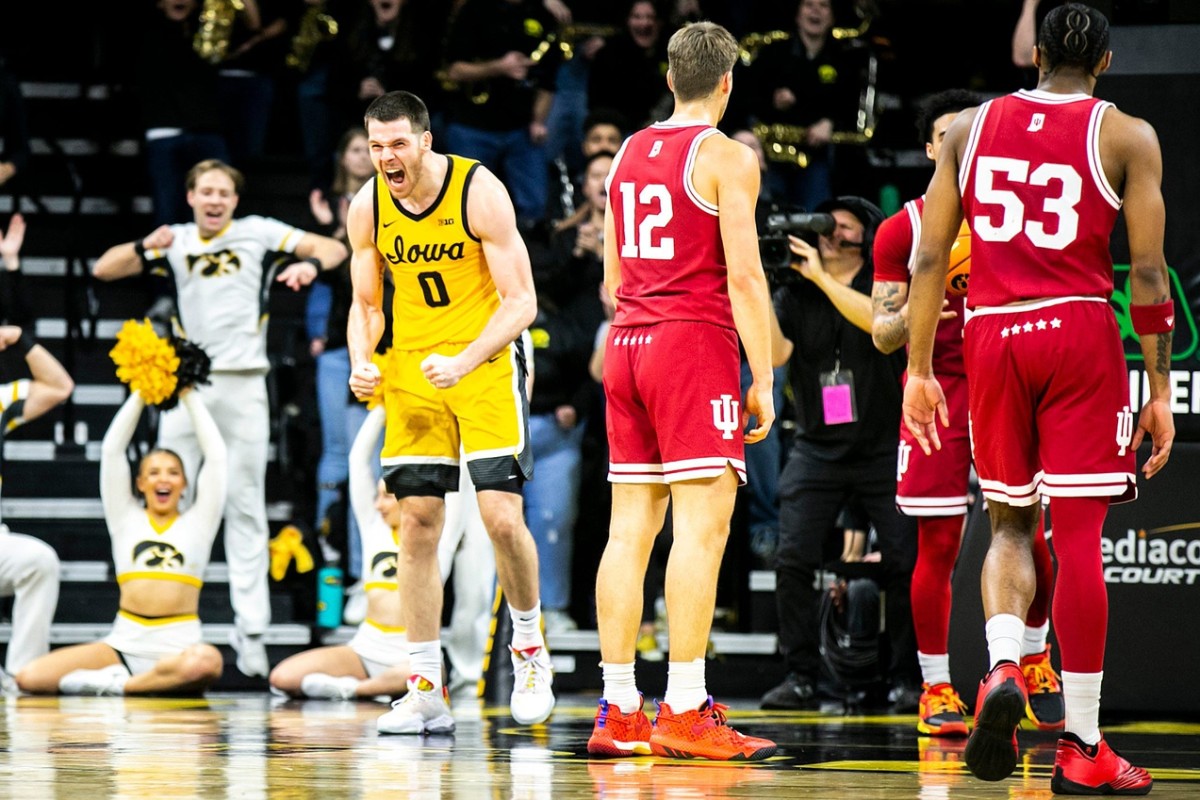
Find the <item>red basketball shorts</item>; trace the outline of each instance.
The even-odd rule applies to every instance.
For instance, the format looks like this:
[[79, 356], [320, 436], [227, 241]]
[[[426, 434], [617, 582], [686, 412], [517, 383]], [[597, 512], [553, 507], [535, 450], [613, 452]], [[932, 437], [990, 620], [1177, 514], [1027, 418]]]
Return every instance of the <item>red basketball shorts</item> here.
[[897, 465], [897, 481], [896, 504], [900, 512], [909, 516], [951, 516], [967, 514], [971, 454], [968, 427], [969, 409], [966, 377], [961, 375], [937, 375], [945, 395], [950, 419], [950, 427], [938, 430], [942, 447], [926, 456], [905, 424], [901, 423]]
[[1108, 496], [1118, 503], [1136, 498], [1135, 455], [1130, 446], [1136, 423], [1136, 411], [1131, 408], [1124, 354], [1114, 314], [1106, 302], [1084, 298], [1060, 298], [1019, 306], [995, 307], [971, 311], [964, 329], [964, 348], [969, 388], [972, 444], [981, 488], [986, 498], [1016, 506], [1033, 505], [1040, 496]]
[[648, 326], [610, 327], [606, 343], [603, 380], [607, 405], [607, 427], [610, 456], [609, 480], [616, 483], [664, 483], [719, 476], [731, 464], [742, 484], [746, 483], [739, 375], [740, 363], [737, 333], [732, 329], [703, 322], [671, 321]]

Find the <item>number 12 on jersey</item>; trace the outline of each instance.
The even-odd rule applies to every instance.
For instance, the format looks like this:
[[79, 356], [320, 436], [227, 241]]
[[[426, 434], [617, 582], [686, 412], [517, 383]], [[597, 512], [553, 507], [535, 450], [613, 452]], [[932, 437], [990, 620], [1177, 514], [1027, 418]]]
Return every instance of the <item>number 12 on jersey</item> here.
[[[621, 182], [618, 186], [622, 207], [621, 224], [623, 229], [621, 257], [662, 260], [674, 258], [674, 238], [659, 234], [659, 241], [654, 243], [655, 229], [665, 227], [673, 217], [672, 197], [666, 186], [662, 184], [647, 184], [638, 192], [634, 182]], [[635, 205], [650, 207], [654, 210], [643, 217], [640, 224], [636, 223]]]

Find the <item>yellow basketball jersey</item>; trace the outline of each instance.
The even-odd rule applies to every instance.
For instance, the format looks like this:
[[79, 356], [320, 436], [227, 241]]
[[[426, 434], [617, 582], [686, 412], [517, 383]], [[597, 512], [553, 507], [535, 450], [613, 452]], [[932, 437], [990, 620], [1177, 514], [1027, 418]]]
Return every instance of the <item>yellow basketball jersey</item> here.
[[447, 172], [440, 195], [430, 207], [418, 215], [408, 211], [392, 198], [385, 183], [375, 177], [376, 247], [390, 268], [395, 289], [393, 308], [393, 347], [402, 350], [427, 349], [446, 342], [458, 343], [474, 341], [501, 303], [478, 240], [468, 229], [466, 194], [478, 162], [449, 154]]

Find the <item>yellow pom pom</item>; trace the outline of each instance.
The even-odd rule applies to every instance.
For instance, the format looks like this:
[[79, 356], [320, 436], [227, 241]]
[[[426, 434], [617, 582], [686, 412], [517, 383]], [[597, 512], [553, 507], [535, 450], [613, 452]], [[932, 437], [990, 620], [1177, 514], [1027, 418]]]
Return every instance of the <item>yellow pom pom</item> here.
[[118, 379], [141, 394], [146, 403], [153, 405], [160, 403], [170, 397], [176, 388], [179, 363], [174, 347], [155, 332], [147, 318], [141, 322], [126, 320], [116, 337], [117, 343], [109, 354], [117, 368], [116, 373]]
[[[382, 376], [386, 377], [389, 373], [388, 365], [393, 351], [389, 348], [384, 354], [376, 353], [372, 356], [372, 361], [379, 369]], [[384, 383], [381, 381], [377, 386], [374, 393], [364, 401], [368, 410], [372, 410], [383, 403], [384, 397]]]

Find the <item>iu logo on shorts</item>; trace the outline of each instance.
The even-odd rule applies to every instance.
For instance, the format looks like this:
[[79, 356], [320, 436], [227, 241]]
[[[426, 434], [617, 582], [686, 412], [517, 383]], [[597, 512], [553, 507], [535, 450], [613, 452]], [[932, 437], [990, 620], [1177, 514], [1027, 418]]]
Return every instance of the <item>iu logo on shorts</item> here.
[[908, 469], [912, 448], [911, 444], [901, 440], [898, 447], [897, 470], [897, 481], [901, 480]]
[[1117, 420], [1115, 440], [1119, 448], [1118, 456], [1125, 456], [1127, 447], [1131, 444], [1133, 433], [1133, 415], [1128, 405], [1116, 413]]
[[713, 423], [715, 427], [723, 432], [722, 438], [728, 440], [733, 438], [733, 432], [737, 430], [740, 424], [739, 401], [734, 399], [731, 394], [722, 394], [719, 399], [710, 400], [713, 410]]

